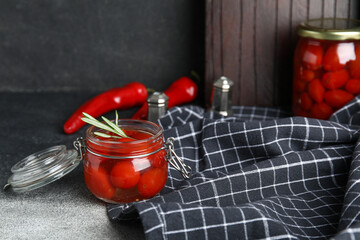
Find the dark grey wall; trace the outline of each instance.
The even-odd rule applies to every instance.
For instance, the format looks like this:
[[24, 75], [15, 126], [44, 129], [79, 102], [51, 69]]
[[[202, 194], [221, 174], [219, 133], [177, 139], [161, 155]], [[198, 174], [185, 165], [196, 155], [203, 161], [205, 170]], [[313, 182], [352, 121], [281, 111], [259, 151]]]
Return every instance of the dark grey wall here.
[[58, 0], [54, 1], [44, 0], [6, 0], [0, 2], [0, 91], [33, 91], [92, 90], [98, 91], [117, 86], [133, 81], [139, 81], [151, 88], [163, 90], [173, 81], [179, 77], [187, 74], [194, 69], [202, 75], [204, 62], [204, 0], [100, 0], [85, 1], [77, 0]]

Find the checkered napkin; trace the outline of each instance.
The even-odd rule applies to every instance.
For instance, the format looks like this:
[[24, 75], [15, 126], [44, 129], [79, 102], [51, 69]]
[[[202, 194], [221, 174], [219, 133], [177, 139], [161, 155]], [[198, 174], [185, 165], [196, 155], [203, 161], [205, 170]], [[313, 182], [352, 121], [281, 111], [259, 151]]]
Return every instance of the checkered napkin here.
[[172, 109], [160, 121], [165, 137], [175, 137], [175, 152], [193, 169], [192, 176], [189, 180], [184, 180], [178, 171], [170, 167], [167, 185], [159, 195], [149, 200], [123, 205], [108, 204], [108, 215], [113, 222], [137, 217], [141, 219], [147, 239], [257, 239], [261, 238], [274, 239], [327, 239], [333, 237], [337, 239], [360, 239], [360, 130], [360, 95], [349, 104], [335, 113], [329, 121], [325, 121], [300, 117], [290, 117], [282, 109], [254, 107], [233, 107], [234, 117], [222, 117], [195, 106], [177, 107]]

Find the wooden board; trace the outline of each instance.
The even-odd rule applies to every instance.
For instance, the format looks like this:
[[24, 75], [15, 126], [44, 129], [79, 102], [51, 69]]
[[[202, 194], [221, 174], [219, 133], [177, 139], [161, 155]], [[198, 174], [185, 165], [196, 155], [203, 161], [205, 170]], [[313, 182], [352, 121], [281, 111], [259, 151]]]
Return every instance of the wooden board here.
[[205, 103], [209, 101], [213, 81], [223, 75], [235, 81], [233, 99], [233, 105], [283, 106], [289, 106], [291, 102], [292, 70], [292, 64], [293, 52], [298, 38], [295, 31], [298, 24], [308, 19], [325, 17], [354, 18], [359, 18], [359, 2], [354, 0], [225, 0], [206, 0], [206, 5], [205, 78]]

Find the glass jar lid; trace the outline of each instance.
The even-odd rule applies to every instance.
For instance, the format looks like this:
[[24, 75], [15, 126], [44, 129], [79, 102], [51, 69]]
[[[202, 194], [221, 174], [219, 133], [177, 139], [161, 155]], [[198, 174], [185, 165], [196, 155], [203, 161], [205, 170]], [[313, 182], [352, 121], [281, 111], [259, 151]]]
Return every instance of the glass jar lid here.
[[67, 150], [65, 145], [59, 145], [37, 152], [26, 157], [14, 165], [11, 169], [12, 174], [8, 180], [8, 184], [4, 188], [12, 187], [13, 191], [18, 192], [24, 192], [34, 190], [50, 183], [64, 176], [77, 167], [81, 160], [76, 150]]
[[298, 26], [297, 31], [298, 35], [304, 37], [327, 40], [360, 40], [360, 21], [354, 19], [334, 18], [321, 18], [319, 19], [313, 19], [303, 22]]

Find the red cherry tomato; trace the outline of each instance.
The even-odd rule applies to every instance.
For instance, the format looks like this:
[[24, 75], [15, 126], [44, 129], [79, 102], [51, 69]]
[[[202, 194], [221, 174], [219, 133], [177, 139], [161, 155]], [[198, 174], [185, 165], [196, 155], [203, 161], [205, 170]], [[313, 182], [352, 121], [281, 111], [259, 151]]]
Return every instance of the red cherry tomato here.
[[351, 61], [348, 63], [349, 69], [349, 70], [351, 77], [356, 78], [360, 78], [360, 44], [357, 44], [355, 47], [355, 55], [356, 59]]
[[96, 196], [100, 198], [108, 199], [112, 198], [115, 192], [115, 188], [111, 185], [108, 176], [108, 174], [105, 169], [101, 167], [95, 168], [90, 165], [88, 165], [84, 167], [84, 176], [85, 182], [90, 191]]
[[334, 71], [342, 69], [345, 65], [346, 64], [340, 64], [339, 58], [337, 52], [338, 44], [331, 46], [326, 52], [324, 56], [323, 64], [323, 68], [328, 71]]
[[308, 92], [312, 99], [319, 103], [321, 103], [323, 101], [325, 90], [323, 86], [320, 81], [321, 80], [316, 79], [309, 83], [308, 88]]
[[315, 77], [315, 72], [313, 71], [300, 66], [299, 68], [298, 66], [297, 74], [298, 76], [297, 77], [302, 80], [306, 82], [308, 82], [312, 81]]
[[309, 110], [311, 107], [313, 103], [313, 102], [309, 94], [305, 92], [301, 94], [301, 99], [300, 97], [301, 101], [300, 99], [301, 103], [301, 107], [305, 110]]
[[301, 107], [301, 94], [297, 92], [294, 91], [292, 97], [293, 114], [296, 116], [304, 116], [305, 110], [304, 111]]
[[150, 162], [153, 167], [162, 167], [165, 162], [165, 155], [166, 155], [165, 151], [160, 151], [160, 152], [153, 154], [150, 159]]
[[308, 112], [302, 109], [301, 107], [297, 106], [293, 108], [293, 114], [296, 116], [308, 117], [309, 116]]
[[322, 65], [323, 53], [323, 49], [321, 45], [310, 42], [301, 49], [301, 58], [303, 66], [304, 66], [309, 69], [314, 70], [320, 69]]
[[333, 112], [332, 108], [328, 105], [326, 103], [320, 102], [322, 103], [317, 103], [313, 105], [310, 111], [310, 116], [314, 118], [326, 120], [329, 119], [329, 118]]
[[301, 97], [300, 93], [294, 91], [292, 95], [292, 103], [295, 107], [295, 105], [299, 105], [301, 102], [300, 95]]
[[314, 71], [307, 69], [303, 69], [301, 79], [308, 82], [312, 81], [315, 77], [315, 75]]
[[140, 195], [146, 198], [154, 197], [157, 193], [161, 191], [164, 186], [165, 186], [167, 178], [167, 166], [168, 165], [164, 164], [165, 167], [159, 168], [153, 168], [149, 170], [142, 174], [138, 183], [137, 188]]
[[343, 106], [348, 102], [354, 98], [355, 97], [351, 94], [343, 90], [338, 89], [336, 90], [332, 90], [325, 93], [324, 98], [326, 103], [333, 107], [338, 108], [339, 108]]
[[110, 180], [113, 186], [123, 189], [128, 189], [134, 187], [138, 182], [140, 178], [140, 172], [136, 171], [131, 161], [124, 161], [117, 163], [112, 169], [110, 173]]
[[341, 70], [330, 72], [325, 73], [322, 78], [322, 83], [325, 88], [330, 89], [335, 89], [339, 88], [344, 85], [348, 81], [349, 77], [349, 76], [348, 72], [344, 69]]
[[360, 79], [351, 79], [346, 83], [345, 88], [347, 92], [348, 90], [348, 92], [356, 95], [360, 94]]
[[293, 90], [297, 92], [303, 92], [306, 88], [306, 82], [301, 80], [302, 79], [296, 78], [295, 78], [293, 82]]
[[341, 69], [345, 67], [345, 66], [350, 60], [354, 60], [355, 58], [355, 51], [353, 43], [338, 43], [340, 44], [336, 44], [329, 47], [324, 56], [323, 63], [323, 68], [328, 71], [336, 71]]

